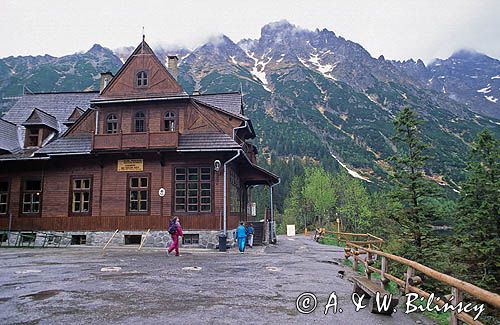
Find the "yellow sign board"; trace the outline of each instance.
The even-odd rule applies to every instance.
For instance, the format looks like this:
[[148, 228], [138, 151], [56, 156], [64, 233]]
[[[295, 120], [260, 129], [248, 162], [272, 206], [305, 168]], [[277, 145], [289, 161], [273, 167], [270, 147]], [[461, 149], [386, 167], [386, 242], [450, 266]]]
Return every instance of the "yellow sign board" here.
[[143, 159], [126, 159], [122, 160], [118, 160], [117, 167], [117, 171], [120, 172], [138, 172], [143, 171]]

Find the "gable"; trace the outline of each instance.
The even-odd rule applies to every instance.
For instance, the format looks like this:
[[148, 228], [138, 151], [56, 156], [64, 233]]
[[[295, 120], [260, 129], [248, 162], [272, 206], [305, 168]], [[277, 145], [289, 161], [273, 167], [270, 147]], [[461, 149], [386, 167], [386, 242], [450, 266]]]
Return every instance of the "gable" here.
[[[151, 49], [144, 40], [131, 55], [117, 73], [117, 74], [105, 88], [99, 98], [135, 98], [186, 95], [182, 88], [167, 70], [166, 68], [155, 55]], [[147, 74], [147, 86], [137, 84], [137, 74], [143, 71]]]
[[67, 121], [71, 122], [75, 122], [84, 112], [83, 110], [78, 107], [75, 107], [75, 108], [71, 114], [68, 118]]
[[217, 132], [224, 133], [232, 137], [233, 129], [241, 125], [242, 119], [232, 116], [195, 101], [191, 101], [187, 108], [184, 122], [185, 124], [185, 130], [189, 133], [194, 133]]
[[32, 125], [36, 126], [43, 125], [53, 129], [57, 131], [58, 130], [58, 126], [57, 119], [53, 116], [37, 108], [35, 108], [32, 112], [28, 118], [22, 125], [24, 126], [28, 126]]

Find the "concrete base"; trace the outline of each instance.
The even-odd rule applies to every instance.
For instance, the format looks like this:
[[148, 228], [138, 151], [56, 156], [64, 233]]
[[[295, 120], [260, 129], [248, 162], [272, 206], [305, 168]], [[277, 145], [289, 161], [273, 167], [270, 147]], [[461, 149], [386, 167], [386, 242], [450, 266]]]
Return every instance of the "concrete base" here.
[[[109, 240], [113, 236], [114, 232], [74, 231], [76, 232], [65, 232], [63, 233], [66, 238], [60, 245], [65, 246], [72, 236], [76, 235], [85, 236], [85, 246], [100, 246], [104, 247]], [[188, 230], [183, 231], [184, 235], [198, 235], [198, 244], [181, 244], [181, 247], [204, 248], [215, 249], [219, 242], [219, 234], [223, 233], [219, 231], [197, 230]], [[166, 247], [172, 243], [171, 236], [167, 231], [150, 231], [147, 235], [143, 247]], [[145, 236], [147, 231], [119, 231], [112, 239], [108, 247], [119, 246], [135, 246], [133, 245], [125, 245], [125, 236], [130, 235], [136, 235]], [[227, 244], [231, 246], [235, 245], [234, 235], [235, 229], [227, 232], [228, 235]], [[37, 235], [35, 242], [35, 247], [41, 247], [45, 241], [41, 233]], [[9, 245], [15, 245], [18, 232], [13, 231], [9, 237]], [[43, 233], [51, 233], [49, 230]], [[61, 234], [61, 232], [52, 232], [54, 233]]]

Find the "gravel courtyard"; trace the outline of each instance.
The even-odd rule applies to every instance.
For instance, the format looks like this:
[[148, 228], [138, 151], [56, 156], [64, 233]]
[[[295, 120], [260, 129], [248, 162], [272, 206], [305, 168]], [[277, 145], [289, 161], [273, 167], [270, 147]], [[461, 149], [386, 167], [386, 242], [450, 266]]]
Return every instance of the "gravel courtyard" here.
[[[74, 247], [57, 249], [0, 249], [0, 324], [58, 324], [62, 323], [83, 324], [190, 324], [211, 323], [216, 324], [253, 323], [287, 323], [388, 324], [432, 324], [418, 314], [406, 315], [401, 310], [390, 316], [370, 314], [367, 308], [355, 313], [351, 298], [352, 284], [345, 278], [338, 277], [338, 270], [350, 271], [332, 261], [341, 260], [343, 253], [340, 249], [318, 244], [309, 238], [300, 236], [293, 238], [279, 237], [277, 245], [248, 249], [242, 256], [233, 249], [226, 253], [213, 251], [181, 249], [181, 257], [166, 256], [162, 250], [147, 249], [138, 251], [133, 247], [108, 249], [103, 255], [101, 248]], [[316, 310], [309, 314], [300, 314], [296, 308], [296, 298], [304, 292], [315, 293], [318, 303]], [[333, 290], [338, 297], [338, 305], [344, 312], [324, 314], [324, 308]], [[120, 271], [101, 271], [113, 267], [121, 267]]]

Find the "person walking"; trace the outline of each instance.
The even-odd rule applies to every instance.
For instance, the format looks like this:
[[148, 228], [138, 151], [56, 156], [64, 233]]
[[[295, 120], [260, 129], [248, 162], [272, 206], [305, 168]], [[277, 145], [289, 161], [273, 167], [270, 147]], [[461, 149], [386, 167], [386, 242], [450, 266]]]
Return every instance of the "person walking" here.
[[175, 256], [179, 256], [179, 237], [183, 236], [182, 228], [178, 217], [174, 217], [170, 222], [169, 224], [169, 228], [168, 230], [171, 235], [172, 240], [172, 244], [170, 246], [167, 251], [167, 257], [174, 249], [175, 251]]
[[243, 254], [245, 249], [245, 243], [247, 235], [246, 229], [245, 228], [243, 222], [240, 222], [240, 224], [236, 231], [236, 235], [238, 243], [239, 250], [241, 254]]
[[253, 225], [254, 224], [250, 223], [247, 229], [248, 237], [248, 245], [251, 249], [253, 247], [254, 231]]

